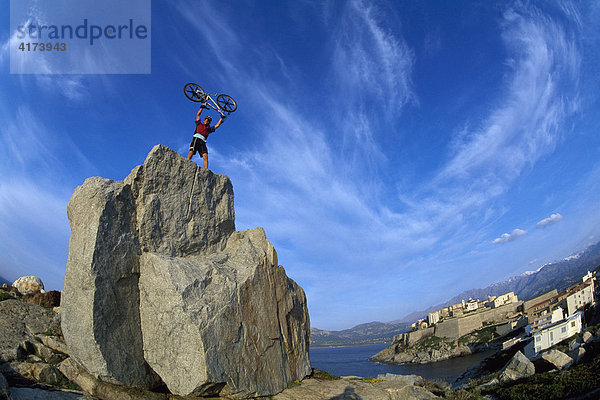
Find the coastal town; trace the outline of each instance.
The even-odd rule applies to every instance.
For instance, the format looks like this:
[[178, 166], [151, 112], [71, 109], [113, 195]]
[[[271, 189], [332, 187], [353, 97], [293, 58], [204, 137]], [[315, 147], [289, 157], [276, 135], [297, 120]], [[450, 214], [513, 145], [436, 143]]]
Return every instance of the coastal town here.
[[506, 339], [502, 342], [502, 350], [524, 341], [530, 342], [524, 348], [526, 356], [533, 357], [556, 344], [581, 332], [585, 326], [584, 312], [593, 305], [598, 297], [595, 273], [588, 272], [579, 282], [559, 293], [556, 288], [534, 298], [524, 301], [518, 299], [513, 291], [499, 296], [490, 296], [487, 300], [471, 299], [427, 313], [427, 317], [419, 320], [412, 324], [412, 330], [395, 336], [392, 345], [408, 348], [429, 338], [434, 337], [455, 340], [485, 327], [494, 327], [494, 337]]

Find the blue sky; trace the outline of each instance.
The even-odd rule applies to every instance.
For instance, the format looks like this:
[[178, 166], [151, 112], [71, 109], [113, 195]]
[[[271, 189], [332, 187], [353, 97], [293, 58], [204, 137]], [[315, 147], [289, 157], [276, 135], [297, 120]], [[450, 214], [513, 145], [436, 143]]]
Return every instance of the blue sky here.
[[65, 208], [75, 187], [92, 175], [121, 181], [158, 142], [186, 155], [198, 106], [183, 97], [183, 85], [194, 81], [210, 92], [227, 93], [236, 99], [239, 109], [208, 139], [210, 170], [230, 177], [234, 185], [237, 230], [263, 226], [289, 276], [299, 283], [307, 294], [312, 326], [324, 329], [344, 329], [363, 322], [388, 321], [441, 302], [468, 288], [483, 287], [564, 257], [600, 239], [600, 63], [600, 2], [447, 1], [229, 1], [152, 1], [151, 74], [53, 74], [51, 63], [44, 74], [10, 74], [9, 0], [0, 0], [0, 161], [0, 275], [12, 280], [23, 275], [39, 275], [48, 289], [62, 289], [70, 232]]

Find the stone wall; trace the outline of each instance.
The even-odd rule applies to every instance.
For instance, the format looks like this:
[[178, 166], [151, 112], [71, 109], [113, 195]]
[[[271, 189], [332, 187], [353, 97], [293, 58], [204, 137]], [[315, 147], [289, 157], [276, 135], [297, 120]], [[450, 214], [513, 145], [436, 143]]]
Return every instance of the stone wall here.
[[[434, 336], [452, 339], [456, 339], [483, 327], [483, 323], [494, 323], [506, 320], [518, 313], [523, 302], [516, 302], [493, 309], [469, 313], [459, 318], [453, 318], [447, 319], [426, 330], [420, 330], [406, 333], [410, 336], [404, 342], [409, 345], [415, 343], [423, 338], [434, 335]], [[433, 329], [433, 332], [428, 331]]]
[[557, 289], [552, 289], [552, 290], [539, 296], [532, 299], [528, 300], [523, 303], [523, 311], [528, 314], [528, 310], [534, 305], [540, 303], [558, 295], [558, 293]]

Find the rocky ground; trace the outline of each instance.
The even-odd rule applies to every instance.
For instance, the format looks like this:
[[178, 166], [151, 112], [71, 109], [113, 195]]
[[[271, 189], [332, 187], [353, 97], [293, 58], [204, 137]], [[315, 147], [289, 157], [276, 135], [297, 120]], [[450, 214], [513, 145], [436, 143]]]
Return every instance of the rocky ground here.
[[371, 360], [391, 364], [398, 364], [415, 363], [422, 364], [466, 356], [476, 353], [492, 350], [496, 350], [501, 348], [502, 344], [494, 340], [494, 328], [488, 327], [464, 336], [457, 340], [429, 337], [411, 346], [406, 346], [399, 342], [395, 342], [391, 345], [372, 357]]
[[[487, 360], [466, 372], [457, 382], [458, 387], [453, 390], [444, 384], [427, 381], [415, 376], [384, 375], [375, 379], [355, 377], [333, 377], [321, 371], [301, 381], [292, 382], [280, 394], [261, 398], [267, 400], [376, 400], [449, 398], [454, 399], [511, 399], [518, 395], [525, 399], [548, 398], [599, 398], [600, 391], [600, 325], [596, 325], [570, 340], [544, 352], [534, 360], [526, 359], [518, 345]], [[0, 344], [0, 399], [87, 400], [101, 399], [152, 400], [190, 400], [198, 397], [172, 395], [164, 388], [152, 391], [118, 385], [96, 379], [70, 357], [62, 336], [60, 325], [60, 308], [55, 307], [56, 294], [22, 295], [12, 287], [0, 288]], [[224, 395], [221, 399], [233, 399]], [[46, 307], [34, 303], [44, 303]]]
[[[175, 396], [163, 390], [155, 392], [117, 385], [98, 380], [88, 373], [74, 360], [69, 356], [60, 327], [60, 309], [49, 303], [47, 307], [23, 301], [23, 297], [12, 287], [0, 288], [0, 318], [0, 399], [87, 400], [99, 399], [140, 400], [173, 400], [198, 399], [198, 397]], [[375, 379], [366, 379], [354, 377], [348, 377], [336, 379], [320, 376], [311, 376], [300, 382], [291, 383], [288, 389], [270, 398], [274, 400], [377, 399], [428, 399], [437, 397], [418, 384], [420, 378], [389, 375]]]
[[586, 328], [581, 334], [560, 343], [530, 359], [524, 356], [522, 352], [524, 344], [514, 346], [483, 361], [480, 365], [472, 367], [456, 380], [458, 390], [468, 394], [472, 399], [485, 397], [495, 399], [600, 399], [600, 324]]

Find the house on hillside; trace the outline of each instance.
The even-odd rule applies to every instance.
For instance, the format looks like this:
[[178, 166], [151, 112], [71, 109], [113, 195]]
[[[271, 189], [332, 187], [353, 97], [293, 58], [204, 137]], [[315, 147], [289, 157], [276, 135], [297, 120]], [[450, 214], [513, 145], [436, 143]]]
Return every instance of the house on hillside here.
[[551, 325], [561, 321], [564, 319], [564, 310], [560, 307], [558, 307], [551, 312], [547, 312], [543, 314], [536, 317], [530, 325], [526, 326], [525, 330], [527, 335], [532, 335], [537, 332]]
[[430, 327], [431, 326], [435, 324], [440, 321], [440, 314], [439, 310], [437, 311], [431, 312], [428, 314], [427, 321]]
[[566, 300], [567, 315], [572, 315], [578, 310], [582, 310], [587, 304], [593, 304], [594, 300], [594, 286], [591, 280], [590, 281], [576, 285], [568, 289]]
[[529, 322], [532, 323], [537, 319], [547, 314], [550, 314], [559, 307], [566, 311], [567, 307], [564, 299], [569, 295], [565, 292], [558, 294], [539, 303], [532, 306], [528, 309], [528, 313]]
[[491, 308], [497, 308], [504, 305], [516, 302], [518, 302], [518, 297], [513, 293], [515, 292], [508, 292], [508, 293], [498, 296], [491, 301]]
[[557, 289], [553, 289], [545, 293], [532, 299], [525, 301], [523, 305], [523, 311], [528, 315], [532, 314], [532, 309], [538, 305], [558, 295]]
[[569, 316], [566, 320], [553, 324], [542, 329], [533, 334], [533, 340], [525, 349], [526, 356], [532, 356], [576, 334], [581, 332], [583, 328], [583, 312], [579, 311], [573, 315]]
[[478, 309], [478, 301], [471, 298], [469, 298], [468, 302], [465, 303], [465, 307], [467, 311], [474, 311]]

